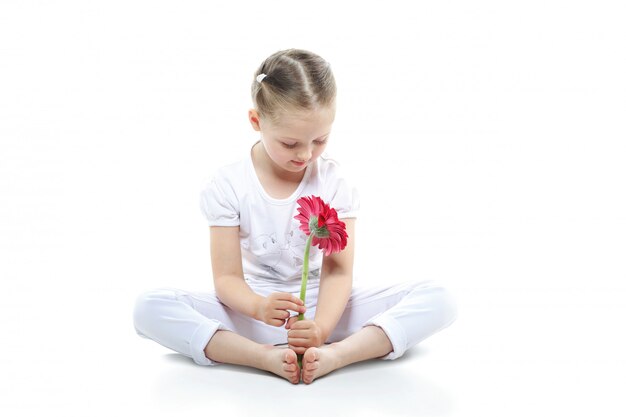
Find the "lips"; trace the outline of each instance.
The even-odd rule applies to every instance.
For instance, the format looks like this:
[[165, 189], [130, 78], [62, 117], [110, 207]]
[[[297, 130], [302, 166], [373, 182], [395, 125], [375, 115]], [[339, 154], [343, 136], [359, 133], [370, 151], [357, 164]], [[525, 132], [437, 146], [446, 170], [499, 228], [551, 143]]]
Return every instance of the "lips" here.
[[295, 164], [294, 165], [298, 166], [302, 166], [306, 165], [306, 162], [301, 162], [293, 161], [291, 162]]

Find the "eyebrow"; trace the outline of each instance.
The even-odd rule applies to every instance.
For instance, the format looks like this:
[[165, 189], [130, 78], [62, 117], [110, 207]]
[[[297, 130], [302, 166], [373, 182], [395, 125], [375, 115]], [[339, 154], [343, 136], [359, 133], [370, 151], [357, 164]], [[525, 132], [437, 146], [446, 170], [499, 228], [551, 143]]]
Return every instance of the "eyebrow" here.
[[[285, 137], [281, 137], [282, 139], [293, 140], [299, 142], [299, 140], [295, 138]], [[329, 132], [319, 137], [314, 139], [315, 140], [322, 138], [329, 135], [331, 133]]]

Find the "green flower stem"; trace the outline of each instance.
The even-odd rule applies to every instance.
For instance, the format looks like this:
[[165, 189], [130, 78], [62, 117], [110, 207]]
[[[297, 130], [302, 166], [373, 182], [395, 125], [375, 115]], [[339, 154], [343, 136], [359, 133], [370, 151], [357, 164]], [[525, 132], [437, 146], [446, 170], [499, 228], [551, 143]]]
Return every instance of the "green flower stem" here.
[[[304, 260], [303, 265], [300, 296], [300, 299], [305, 303], [307, 284], [308, 278], [309, 258], [310, 248], [314, 234], [311, 232], [307, 241], [305, 248]], [[297, 354], [298, 366], [302, 369], [302, 362], [303, 354]], [[298, 321], [303, 320], [304, 318], [304, 313], [300, 313], [298, 316]]]
[[[308, 276], [309, 262], [309, 258], [310, 248], [313, 236], [313, 233], [311, 233], [307, 241], [305, 248], [304, 260], [303, 265], [301, 285], [300, 298], [305, 303]], [[304, 313], [300, 313], [297, 320], [304, 320]]]

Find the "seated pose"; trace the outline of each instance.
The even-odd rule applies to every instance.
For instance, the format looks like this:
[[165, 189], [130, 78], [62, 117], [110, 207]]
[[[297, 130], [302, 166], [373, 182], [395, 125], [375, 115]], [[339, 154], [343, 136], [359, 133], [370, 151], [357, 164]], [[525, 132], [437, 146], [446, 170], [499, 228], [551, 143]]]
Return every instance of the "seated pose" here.
[[[261, 136], [241, 161], [219, 168], [201, 194], [201, 207], [210, 227], [211, 259], [215, 291], [196, 293], [173, 289], [162, 289], [146, 292], [138, 297], [134, 311], [134, 325], [138, 334], [191, 358], [199, 365], [228, 363], [248, 366], [272, 372], [295, 384], [301, 380], [307, 384], [334, 370], [356, 362], [375, 358], [396, 360], [408, 349], [452, 323], [456, 315], [455, 305], [447, 290], [428, 281], [409, 281], [399, 284], [382, 284], [374, 286], [353, 286], [353, 265], [355, 242], [355, 221], [359, 207], [358, 192], [343, 175], [339, 164], [325, 152], [335, 115], [336, 85], [329, 63], [317, 55], [305, 50], [291, 49], [274, 53], [263, 62], [254, 75], [252, 90], [253, 107], [248, 113], [250, 124]], [[305, 304], [299, 298], [306, 236], [295, 217], [299, 197], [318, 195], [333, 208], [346, 226], [348, 241], [344, 250], [325, 256], [315, 245], [310, 248], [308, 287]], [[303, 355], [301, 369], [297, 362], [297, 354]], [[305, 320], [297, 321], [298, 313], [305, 313]]]

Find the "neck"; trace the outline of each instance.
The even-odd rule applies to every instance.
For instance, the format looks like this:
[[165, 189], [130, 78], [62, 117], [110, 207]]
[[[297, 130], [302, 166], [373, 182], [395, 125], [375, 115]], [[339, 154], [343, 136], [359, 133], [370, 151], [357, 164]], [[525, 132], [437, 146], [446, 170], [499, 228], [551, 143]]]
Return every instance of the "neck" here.
[[260, 140], [252, 149], [252, 157], [258, 168], [269, 175], [276, 180], [287, 182], [294, 182], [299, 183], [304, 176], [306, 170], [295, 172], [291, 172], [281, 168], [270, 158], [265, 149], [263, 144]]

